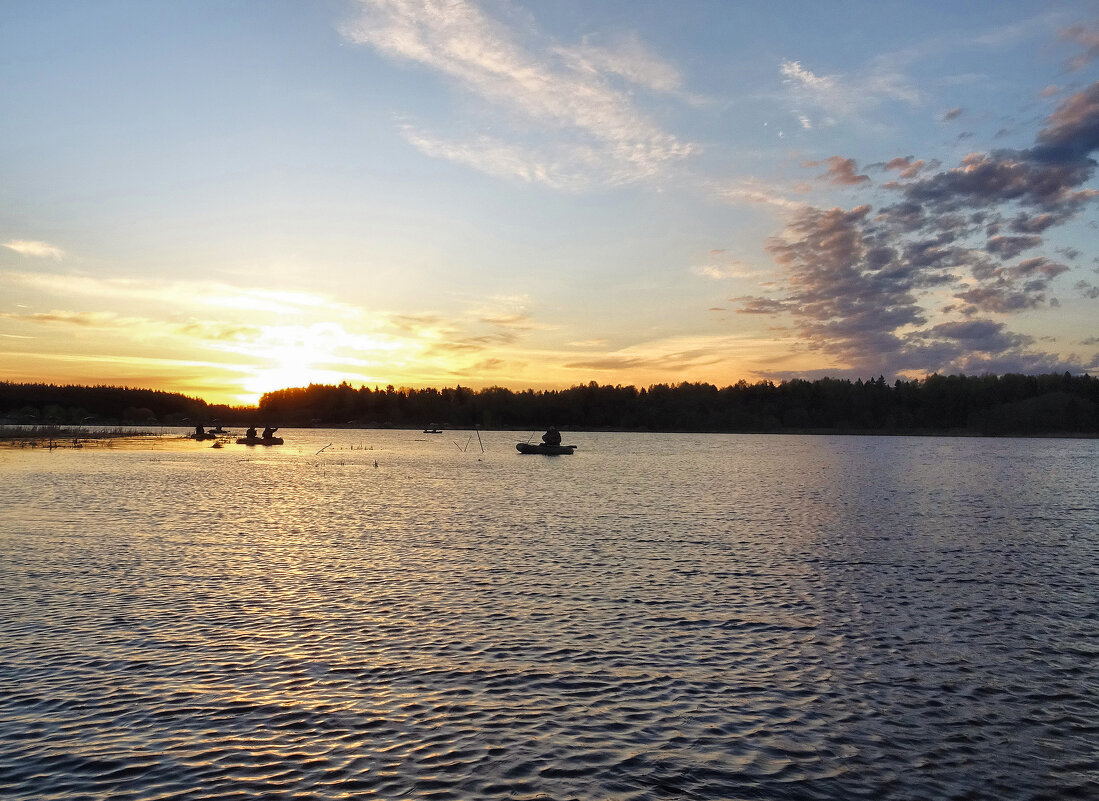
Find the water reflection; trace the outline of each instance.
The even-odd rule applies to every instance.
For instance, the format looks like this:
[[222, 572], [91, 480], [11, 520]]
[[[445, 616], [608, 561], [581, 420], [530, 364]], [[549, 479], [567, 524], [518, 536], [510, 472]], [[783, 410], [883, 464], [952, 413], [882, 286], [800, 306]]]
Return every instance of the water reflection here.
[[518, 456], [511, 435], [484, 431], [485, 454], [410, 432], [283, 432], [287, 445], [259, 452], [239, 447], [0, 454], [0, 465], [13, 512], [2, 519], [3, 713], [1, 792], [6, 797], [216, 798], [239, 792], [293, 797], [528, 798], [937, 797], [1008, 798], [1087, 793], [1099, 768], [1089, 739], [1096, 717], [1096, 475], [1095, 442], [583, 434], [569, 459]]

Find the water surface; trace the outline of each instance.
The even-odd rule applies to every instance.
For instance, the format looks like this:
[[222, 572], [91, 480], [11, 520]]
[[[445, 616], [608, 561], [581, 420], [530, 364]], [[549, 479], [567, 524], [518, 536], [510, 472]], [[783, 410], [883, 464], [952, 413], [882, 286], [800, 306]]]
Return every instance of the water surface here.
[[514, 433], [482, 432], [484, 453], [469, 432], [281, 431], [287, 445], [267, 449], [172, 440], [151, 447], [0, 451], [0, 621], [0, 796], [13, 799], [298, 798], [521, 799], [1002, 799], [1095, 797], [1099, 792], [1099, 443], [1093, 440], [1046, 440], [688, 435], [566, 434], [580, 449], [571, 457], [519, 456]]

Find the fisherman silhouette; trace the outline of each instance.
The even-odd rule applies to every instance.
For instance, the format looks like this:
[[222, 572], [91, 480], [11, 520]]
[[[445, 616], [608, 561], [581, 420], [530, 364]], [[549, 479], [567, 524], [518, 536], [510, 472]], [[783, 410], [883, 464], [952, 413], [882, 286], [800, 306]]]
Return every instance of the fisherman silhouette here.
[[553, 446], [559, 446], [561, 443], [561, 436], [558, 430], [554, 426], [550, 426], [546, 433], [542, 436], [542, 440], [546, 445]]

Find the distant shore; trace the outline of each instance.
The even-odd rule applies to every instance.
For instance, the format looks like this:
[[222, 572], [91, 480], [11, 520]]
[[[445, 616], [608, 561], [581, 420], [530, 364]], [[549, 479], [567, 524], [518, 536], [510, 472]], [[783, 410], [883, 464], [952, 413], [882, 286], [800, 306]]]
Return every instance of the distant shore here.
[[57, 425], [37, 425], [33, 426], [5, 425], [0, 427], [0, 447], [59, 448], [71, 448], [114, 443], [122, 439], [139, 439], [145, 441], [165, 436], [156, 432], [130, 427], [105, 428]]
[[[145, 446], [152, 444], [198, 442], [179, 429], [168, 431], [163, 427], [153, 430], [139, 426], [92, 427], [69, 425], [0, 425], [0, 448], [39, 448], [52, 449], [67, 448]], [[729, 435], [805, 436], [923, 437], [1008, 439], [1015, 438], [1038, 439], [1097, 439], [1099, 435], [1088, 432], [1046, 432], [1025, 434], [1013, 433], [992, 434], [964, 429], [938, 430], [828, 429], [788, 429], [725, 431], [690, 429], [664, 430], [643, 430], [623, 428], [566, 428], [561, 429], [573, 434], [594, 433]], [[324, 429], [351, 431], [378, 430], [419, 432], [419, 426], [365, 425], [345, 425], [334, 426], [303, 426], [301, 430]], [[500, 431], [529, 432], [531, 428], [465, 426], [445, 428], [445, 431]], [[226, 439], [236, 435], [231, 432], [225, 432]]]

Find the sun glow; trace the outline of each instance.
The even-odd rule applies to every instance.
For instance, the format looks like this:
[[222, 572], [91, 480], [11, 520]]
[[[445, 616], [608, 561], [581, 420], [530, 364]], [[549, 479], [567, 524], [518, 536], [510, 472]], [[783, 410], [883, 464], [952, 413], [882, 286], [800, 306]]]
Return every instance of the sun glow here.
[[257, 370], [242, 382], [242, 387], [246, 391], [236, 396], [241, 403], [255, 404], [264, 393], [292, 387], [303, 387], [312, 384], [336, 384], [353, 378], [346, 373], [328, 369], [322, 369], [303, 362], [282, 364], [270, 368]]
[[377, 383], [387, 364], [399, 361], [398, 354], [408, 345], [382, 337], [349, 332], [337, 323], [317, 323], [306, 326], [263, 326], [255, 339], [235, 348], [260, 362], [248, 370], [240, 385], [245, 391], [237, 396], [241, 402], [255, 403], [263, 393], [291, 387], [303, 387], [311, 384], [336, 384], [346, 381], [353, 383]]

